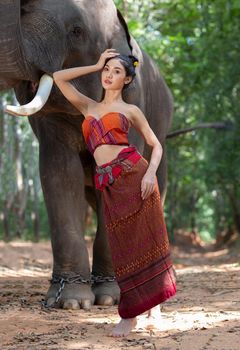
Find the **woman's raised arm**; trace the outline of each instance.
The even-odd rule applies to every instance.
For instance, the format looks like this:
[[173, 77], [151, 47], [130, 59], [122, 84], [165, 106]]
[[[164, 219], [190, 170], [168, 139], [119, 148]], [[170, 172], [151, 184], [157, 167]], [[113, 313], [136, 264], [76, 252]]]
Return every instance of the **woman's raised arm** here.
[[91, 103], [92, 104], [97, 102], [83, 94], [74, 87], [69, 81], [82, 75], [83, 75], [98, 71], [99, 69], [97, 65], [91, 65], [93, 66], [88, 66], [65, 69], [60, 71], [53, 72], [53, 78], [55, 83], [61, 91], [63, 95], [67, 98], [69, 102], [73, 104], [79, 111], [85, 115], [87, 113], [88, 107]]
[[88, 109], [88, 105], [96, 103], [96, 101], [88, 97], [77, 90], [70, 82], [72, 80], [81, 76], [101, 70], [104, 66], [106, 59], [120, 54], [114, 49], [108, 49], [102, 53], [98, 62], [94, 65], [66, 69], [54, 72], [53, 74], [53, 78], [56, 84], [59, 88], [63, 94], [81, 113], [86, 114]]

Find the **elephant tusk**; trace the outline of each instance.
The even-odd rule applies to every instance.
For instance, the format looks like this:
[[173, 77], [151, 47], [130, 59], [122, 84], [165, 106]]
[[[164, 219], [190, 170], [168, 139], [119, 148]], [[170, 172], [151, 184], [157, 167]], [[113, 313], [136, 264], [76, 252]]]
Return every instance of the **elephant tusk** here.
[[47, 101], [51, 91], [53, 84], [53, 79], [49, 75], [45, 74], [41, 77], [38, 89], [36, 94], [32, 101], [27, 104], [20, 106], [16, 106], [8, 105], [5, 107], [5, 111], [10, 114], [14, 115], [27, 116], [31, 115], [41, 110]]

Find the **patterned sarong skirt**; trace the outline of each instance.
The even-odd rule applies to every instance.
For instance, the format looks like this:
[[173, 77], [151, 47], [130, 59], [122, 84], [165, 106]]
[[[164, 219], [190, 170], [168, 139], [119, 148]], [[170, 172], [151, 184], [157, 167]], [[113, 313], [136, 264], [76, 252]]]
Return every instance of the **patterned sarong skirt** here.
[[141, 197], [141, 181], [148, 167], [148, 162], [137, 150], [135, 146], [131, 145], [121, 150], [115, 159], [100, 166], [96, 166], [95, 182], [96, 188], [102, 192], [106, 230], [111, 252], [114, 271], [120, 290], [120, 300], [118, 308], [119, 314], [122, 318], [132, 318], [165, 301], [176, 293], [176, 284], [170, 254], [168, 237], [164, 218], [159, 189], [156, 176], [154, 192], [144, 201]]

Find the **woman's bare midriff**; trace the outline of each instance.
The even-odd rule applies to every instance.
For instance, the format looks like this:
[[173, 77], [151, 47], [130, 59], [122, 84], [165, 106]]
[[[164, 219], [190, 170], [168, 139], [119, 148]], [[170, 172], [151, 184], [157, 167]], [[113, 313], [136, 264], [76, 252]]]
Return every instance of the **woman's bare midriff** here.
[[126, 145], [110, 145], [104, 144], [106, 145], [102, 145], [98, 146], [93, 154], [94, 157], [97, 165], [99, 166], [111, 161], [116, 158], [120, 151], [125, 148], [130, 146]]

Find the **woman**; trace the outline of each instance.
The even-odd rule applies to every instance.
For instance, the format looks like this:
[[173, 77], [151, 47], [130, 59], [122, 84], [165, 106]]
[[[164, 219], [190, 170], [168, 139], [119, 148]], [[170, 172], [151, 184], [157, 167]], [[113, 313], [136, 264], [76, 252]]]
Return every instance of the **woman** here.
[[[82, 127], [84, 137], [89, 150], [93, 154], [96, 164], [95, 184], [97, 189], [101, 191], [104, 205], [104, 217], [116, 278], [120, 288], [120, 301], [118, 309], [121, 320], [112, 331], [111, 335], [116, 337], [125, 336], [136, 326], [137, 322], [136, 316], [148, 310], [148, 316], [149, 324], [159, 322], [160, 312], [159, 304], [175, 294], [176, 287], [169, 250], [169, 246], [166, 228], [164, 220], [156, 174], [162, 155], [162, 147], [143, 114], [137, 106], [124, 102], [122, 98], [122, 90], [132, 82], [138, 62], [136, 57], [121, 55], [114, 49], [108, 49], [101, 54], [99, 61], [95, 65], [68, 69], [56, 72], [52, 75], [55, 82], [64, 95], [85, 117]], [[105, 93], [102, 101], [98, 102], [80, 93], [70, 82], [74, 78], [101, 70], [101, 80]], [[137, 150], [135, 146], [129, 145], [127, 136], [130, 126], [134, 127], [144, 138], [147, 144], [152, 146], [151, 158], [149, 163]]]

